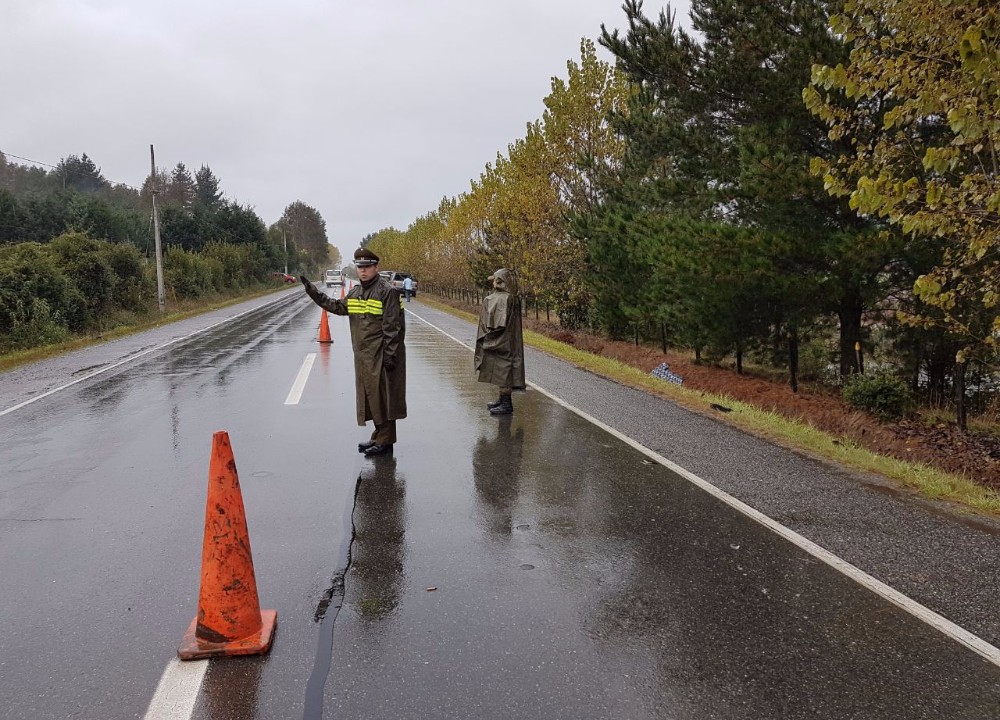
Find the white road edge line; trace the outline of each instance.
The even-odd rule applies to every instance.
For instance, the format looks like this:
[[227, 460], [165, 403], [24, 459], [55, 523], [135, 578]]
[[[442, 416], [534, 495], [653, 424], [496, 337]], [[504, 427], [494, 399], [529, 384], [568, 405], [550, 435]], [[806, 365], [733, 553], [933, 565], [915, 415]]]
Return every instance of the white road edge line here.
[[[861, 585], [971, 650], [1000, 668], [1000, 649], [973, 634], [937, 613], [873, 577], [787, 527], [779, 523], [710, 483], [570, 404], [534, 383], [528, 381], [528, 385], [557, 403], [619, 439], [658, 463], [666, 467], [714, 497], [769, 529], [811, 555], [832, 567]], [[470, 350], [474, 348], [423, 318], [411, 312], [417, 319]]]
[[144, 720], [189, 720], [192, 715], [201, 685], [209, 664], [209, 660], [183, 661], [174, 658], [166, 667], [152, 699], [144, 716]]
[[13, 412], [42, 399], [128, 363], [172, 345], [184, 341], [256, 311], [270, 304], [276, 304], [278, 301], [254, 307], [243, 312], [226, 318], [218, 322], [179, 338], [175, 338], [161, 345], [144, 350], [108, 366], [82, 376], [63, 385], [47, 391], [11, 407], [0, 411], [0, 417]]
[[316, 353], [308, 353], [305, 358], [297, 376], [284, 403], [286, 405], [297, 405], [301, 398], [306, 383], [314, 363], [316, 357]]

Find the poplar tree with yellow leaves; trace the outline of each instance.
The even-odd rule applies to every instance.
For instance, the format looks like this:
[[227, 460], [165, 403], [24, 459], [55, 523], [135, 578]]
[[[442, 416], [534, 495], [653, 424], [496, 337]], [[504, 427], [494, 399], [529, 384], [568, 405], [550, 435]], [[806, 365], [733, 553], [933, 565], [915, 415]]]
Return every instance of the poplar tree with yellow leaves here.
[[811, 86], [802, 93], [809, 109], [828, 124], [830, 139], [850, 145], [851, 151], [831, 159], [816, 158], [811, 169], [824, 178], [827, 191], [845, 197], [860, 215], [884, 218], [911, 236], [940, 244], [941, 262], [916, 280], [912, 291], [924, 306], [912, 319], [920, 324], [940, 326], [959, 339], [955, 380], [960, 426], [965, 427], [964, 380], [966, 360], [995, 352], [1000, 343], [1000, 133], [1000, 13], [994, 0], [846, 0], [842, 13], [831, 17], [831, 28], [853, 47], [847, 64], [813, 66]]
[[381, 257], [412, 263], [405, 268], [438, 286], [470, 291], [500, 266], [517, 271], [523, 293], [534, 302], [543, 302], [557, 312], [565, 326], [579, 326], [585, 321], [590, 299], [585, 279], [585, 245], [569, 231], [571, 216], [591, 209], [602, 193], [596, 178], [618, 167], [624, 145], [607, 122], [610, 112], [625, 113], [630, 90], [627, 81], [609, 64], [598, 59], [593, 40], [581, 40], [579, 61], [568, 61], [566, 78], [553, 77], [542, 118], [526, 124], [525, 136], [514, 141], [487, 166], [468, 192], [443, 202], [437, 210], [413, 222], [405, 232], [379, 231], [371, 241]]

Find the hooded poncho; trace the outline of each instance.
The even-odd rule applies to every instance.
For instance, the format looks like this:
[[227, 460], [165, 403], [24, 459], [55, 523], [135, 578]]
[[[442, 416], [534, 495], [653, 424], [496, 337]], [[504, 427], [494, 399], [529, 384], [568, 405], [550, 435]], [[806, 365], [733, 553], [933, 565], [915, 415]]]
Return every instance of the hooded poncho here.
[[510, 269], [500, 269], [490, 278], [495, 278], [498, 286], [484, 301], [478, 327], [474, 360], [479, 381], [500, 386], [525, 389], [524, 359], [520, 301], [516, 277]]

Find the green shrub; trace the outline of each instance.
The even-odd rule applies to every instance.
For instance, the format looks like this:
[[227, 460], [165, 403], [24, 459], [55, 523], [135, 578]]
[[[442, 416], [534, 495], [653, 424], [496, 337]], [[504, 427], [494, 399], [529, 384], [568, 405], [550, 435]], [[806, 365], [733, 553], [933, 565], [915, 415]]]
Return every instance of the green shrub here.
[[222, 263], [222, 282], [216, 289], [242, 289], [267, 280], [269, 276], [271, 264], [262, 249], [255, 245], [243, 245], [213, 242], [207, 244], [201, 252], [202, 257]]
[[115, 278], [112, 300], [115, 307], [129, 311], [141, 311], [150, 305], [155, 296], [155, 273], [148, 272], [141, 254], [135, 246], [125, 243], [108, 243], [101, 249], [101, 255], [114, 274]]
[[15, 321], [12, 329], [3, 340], [2, 345], [11, 350], [26, 349], [65, 341], [70, 334], [68, 329], [54, 314], [46, 301], [40, 298], [32, 298], [29, 303], [22, 307], [21, 311]]
[[86, 320], [86, 305], [81, 293], [64, 273], [55, 256], [48, 247], [37, 243], [26, 242], [0, 248], [0, 335], [9, 334], [18, 325], [24, 325], [35, 312], [32, 302], [35, 298], [45, 301], [51, 320], [72, 329], [83, 328]]
[[197, 253], [188, 251], [176, 246], [170, 246], [163, 255], [164, 280], [166, 288], [178, 299], [191, 299], [201, 297], [223, 289], [225, 285], [225, 273], [223, 263], [215, 259], [204, 257]]
[[898, 419], [904, 415], [910, 403], [910, 393], [904, 381], [891, 373], [882, 372], [867, 374], [854, 374], [846, 379], [842, 391], [842, 397], [850, 406], [872, 413], [883, 419]]
[[92, 239], [81, 233], [68, 233], [55, 238], [49, 243], [48, 248], [55, 258], [66, 278], [76, 287], [84, 301], [86, 310], [85, 327], [94, 327], [101, 316], [111, 310], [116, 278], [114, 272], [101, 252], [109, 243]]
[[836, 338], [828, 332], [811, 337], [801, 344], [799, 350], [799, 380], [818, 382], [829, 385], [839, 384], [839, 355]]

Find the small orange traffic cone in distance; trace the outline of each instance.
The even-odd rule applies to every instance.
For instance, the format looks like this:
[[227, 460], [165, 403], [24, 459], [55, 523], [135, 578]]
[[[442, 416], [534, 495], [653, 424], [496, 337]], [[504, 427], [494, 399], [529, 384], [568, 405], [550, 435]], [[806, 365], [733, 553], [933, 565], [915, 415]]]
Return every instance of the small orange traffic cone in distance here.
[[330, 334], [327, 309], [323, 308], [319, 328], [319, 343], [330, 344], [333, 342]]
[[340, 299], [344, 299], [346, 294], [346, 287], [342, 283], [341, 288], [341, 292]]
[[259, 602], [242, 497], [235, 463], [227, 431], [214, 433], [209, 475], [198, 612], [186, 633], [177, 652], [181, 660], [266, 653], [270, 648], [277, 621], [275, 609], [261, 611]]

